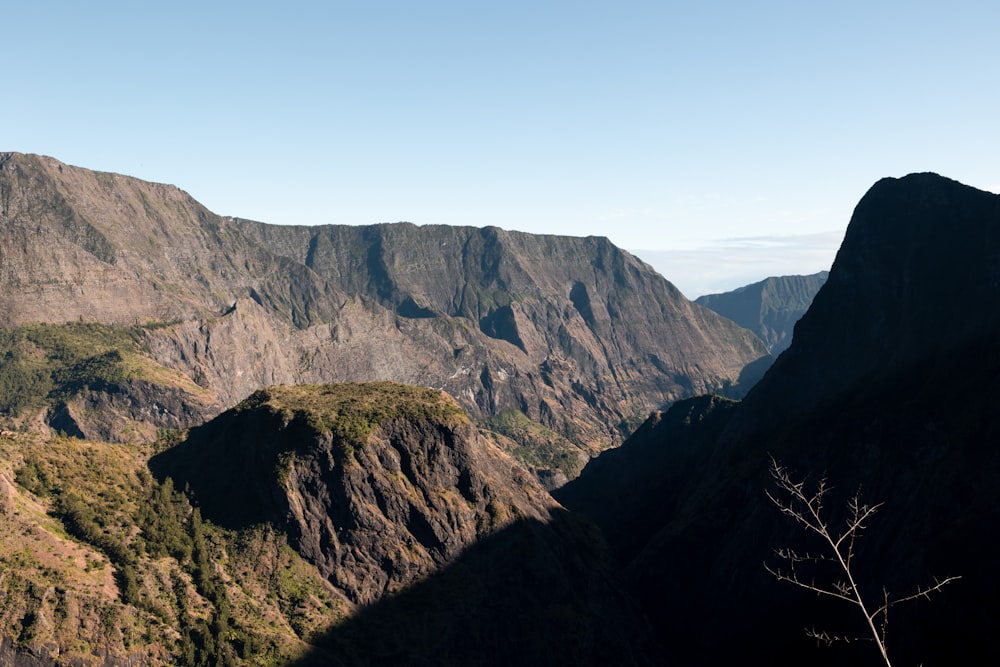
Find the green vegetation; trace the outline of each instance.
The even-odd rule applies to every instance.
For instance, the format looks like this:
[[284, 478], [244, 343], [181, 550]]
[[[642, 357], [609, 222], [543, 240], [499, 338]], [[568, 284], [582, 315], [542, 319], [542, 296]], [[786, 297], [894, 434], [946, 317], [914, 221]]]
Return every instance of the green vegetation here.
[[125, 327], [92, 323], [79, 322], [64, 324], [28, 324], [14, 329], [0, 330], [0, 417], [11, 423], [27, 411], [40, 409], [70, 400], [86, 390], [105, 391], [125, 381], [141, 379], [155, 384], [178, 388], [191, 395], [209, 397], [209, 392], [181, 373], [161, 366], [146, 356], [142, 345], [143, 331], [169, 325], [162, 323], [154, 323]]
[[[146, 469], [147, 456], [159, 445], [137, 447], [58, 437], [46, 443], [11, 441], [0, 464], [14, 463], [10, 471], [18, 485], [38, 499], [50, 515], [57, 542], [72, 539], [98, 552], [72, 559], [39, 556], [39, 547], [10, 549], [0, 534], [0, 564], [25, 574], [0, 580], [0, 600], [13, 596], [27, 606], [16, 619], [23, 642], [34, 641], [36, 624], [30, 620], [53, 612], [37, 610], [52, 600], [36, 580], [65, 591], [73, 577], [108, 577], [107, 563], [111, 564], [119, 599], [100, 612], [112, 628], [120, 628], [127, 617], [134, 626], [129, 636], [139, 645], [155, 643], [169, 651], [177, 665], [283, 664], [300, 650], [300, 640], [321, 631], [343, 614], [318, 573], [287, 546], [285, 535], [263, 527], [234, 533], [203, 521], [199, 510], [168, 478], [159, 483]], [[82, 653], [90, 653], [85, 641], [70, 637], [64, 641], [80, 643]], [[23, 543], [24, 529], [20, 529], [11, 544]]]
[[66, 324], [28, 324], [14, 329], [0, 330], [0, 415], [16, 417], [25, 409], [41, 407], [52, 402], [66, 399], [88, 388], [101, 388], [135, 376], [137, 372], [126, 360], [140, 351], [141, 327], [123, 327], [81, 322]]
[[394, 419], [411, 419], [441, 421], [456, 418], [465, 414], [450, 397], [438, 390], [403, 385], [391, 382], [372, 382], [368, 383], [347, 383], [327, 385], [304, 385], [273, 387], [256, 392], [241, 405], [241, 409], [256, 409], [265, 405], [286, 416], [286, 420], [301, 419], [316, 431], [333, 434], [347, 453], [362, 445], [373, 430], [382, 423]]
[[532, 420], [518, 410], [505, 410], [482, 425], [486, 432], [503, 436], [507, 440], [500, 439], [500, 443], [515, 459], [532, 468], [546, 470], [559, 470], [571, 479], [578, 475], [586, 461], [586, 457], [581, 456], [581, 449], [564, 436]]

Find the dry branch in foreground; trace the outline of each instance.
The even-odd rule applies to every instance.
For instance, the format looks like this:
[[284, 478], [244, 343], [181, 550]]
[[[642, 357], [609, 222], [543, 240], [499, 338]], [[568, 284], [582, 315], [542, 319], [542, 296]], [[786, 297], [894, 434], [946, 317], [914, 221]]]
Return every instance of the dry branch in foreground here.
[[[769, 498], [781, 512], [798, 523], [808, 532], [818, 535], [825, 546], [821, 554], [800, 553], [788, 548], [779, 548], [774, 552], [785, 565], [775, 568], [765, 563], [766, 570], [779, 580], [789, 582], [822, 596], [835, 598], [856, 606], [863, 614], [871, 636], [864, 638], [874, 640], [887, 667], [892, 667], [886, 649], [886, 639], [889, 609], [894, 605], [923, 597], [928, 598], [947, 584], [960, 578], [954, 575], [937, 581], [931, 586], [918, 588], [913, 594], [899, 598], [892, 598], [883, 586], [881, 605], [872, 609], [863, 597], [855, 579], [854, 560], [856, 543], [866, 527], [866, 523], [883, 504], [879, 503], [870, 506], [861, 502], [859, 493], [848, 501], [849, 515], [842, 529], [838, 531], [831, 528], [823, 512], [824, 497], [829, 490], [825, 478], [820, 480], [813, 491], [807, 491], [804, 481], [794, 482], [788, 471], [771, 457], [771, 474], [778, 488], [783, 491], [782, 498], [766, 491]], [[837, 574], [833, 581], [817, 581], [811, 567], [822, 563], [830, 563]], [[808, 635], [826, 643], [853, 640], [813, 629], [806, 631]]]

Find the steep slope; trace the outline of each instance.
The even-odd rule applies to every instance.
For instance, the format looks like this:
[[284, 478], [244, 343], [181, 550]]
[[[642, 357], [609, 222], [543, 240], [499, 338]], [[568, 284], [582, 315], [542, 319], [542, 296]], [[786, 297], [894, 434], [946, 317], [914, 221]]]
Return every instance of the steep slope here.
[[175, 187], [67, 166], [48, 157], [0, 154], [0, 302], [10, 327], [27, 322], [66, 322], [81, 319], [121, 325], [156, 323], [142, 342], [156, 363], [183, 373], [213, 394], [221, 406], [230, 407], [264, 385], [386, 380], [446, 389], [479, 421], [514, 409], [562, 436], [588, 455], [617, 443], [638, 419], [667, 402], [702, 391], [739, 392], [742, 369], [768, 354], [754, 335], [690, 301], [650, 268], [603, 239], [538, 236], [488, 229], [406, 225], [281, 227], [216, 216]]
[[93, 323], [75, 322], [60, 325], [33, 324], [0, 331], [0, 417], [7, 427], [28, 430], [44, 424], [59, 432], [80, 437], [107, 441], [140, 443], [153, 441], [161, 429], [179, 429], [203, 422], [221, 410], [213, 395], [180, 372], [162, 367], [148, 358], [140, 345], [145, 330], [139, 326], [123, 327]]
[[641, 617], [615, 584], [597, 531], [559, 507], [529, 473], [482, 436], [450, 397], [438, 391], [383, 383], [280, 387], [263, 390], [177, 442], [178, 434], [153, 445], [114, 444], [59, 437], [43, 442], [32, 434], [2, 432], [0, 468], [0, 660], [6, 664], [78, 666], [240, 664], [496, 664], [504, 659], [522, 664], [647, 664], [657, 650]]
[[192, 430], [185, 442], [151, 459], [153, 472], [188, 488], [206, 519], [243, 533], [264, 524], [288, 536], [289, 544], [324, 576], [339, 596], [351, 604], [347, 617], [311, 640], [312, 649], [301, 664], [497, 664], [505, 659], [527, 664], [608, 664], [644, 664], [656, 649], [640, 616], [617, 587], [607, 567], [603, 545], [591, 526], [567, 515], [529, 473], [478, 433], [454, 401], [442, 392], [387, 383], [276, 387], [260, 391], [203, 427]]
[[807, 310], [816, 294], [828, 278], [829, 272], [823, 271], [815, 274], [773, 277], [723, 293], [705, 295], [697, 298], [695, 302], [712, 310], [757, 334], [775, 358], [791, 344], [794, 325]]
[[69, 665], [88, 667], [128, 665], [281, 664], [304, 653], [309, 635], [345, 616], [351, 604], [331, 588], [318, 572], [289, 547], [286, 536], [263, 528], [235, 534], [210, 525], [170, 483], [157, 484], [146, 468], [150, 447], [59, 438], [43, 442], [31, 434], [3, 432], [0, 453], [0, 600], [0, 662], [6, 665]]
[[207, 519], [233, 529], [268, 523], [289, 534], [292, 545], [353, 602], [366, 605], [453, 558], [465, 547], [519, 518], [545, 520], [556, 504], [528, 473], [481, 436], [451, 398], [441, 392], [386, 383], [277, 387], [260, 391], [206, 425], [192, 430], [185, 443], [153, 458], [150, 466], [159, 477], [172, 477], [177, 485], [189, 487]]
[[[677, 404], [657, 424], [650, 423], [618, 451], [603, 455], [557, 496], [568, 506], [586, 511], [602, 524], [664, 642], [681, 646], [692, 664], [728, 664], [747, 654], [769, 664], [877, 664], [879, 657], [870, 641], [819, 647], [801, 629], [810, 626], [840, 637], [862, 637], [865, 630], [857, 610], [836, 601], [826, 602], [769, 576], [762, 563], [775, 564], [775, 548], [786, 547], [816, 555], [821, 547], [773, 506], [764, 491], [776, 489], [768, 473], [770, 453], [812, 487], [824, 475], [832, 487], [823, 507], [833, 527], [847, 518], [849, 498], [857, 492], [865, 504], [883, 503], [856, 547], [854, 564], [859, 586], [876, 608], [883, 600], [883, 586], [891, 597], [902, 597], [947, 576], [962, 576], [931, 601], [922, 600], [891, 608], [887, 647], [898, 663], [950, 664], [969, 656], [990, 663], [1000, 658], [989, 638], [998, 626], [1000, 590], [993, 575], [1000, 548], [993, 526], [1000, 519], [999, 460], [994, 445], [1000, 435], [995, 406], [1000, 398], [1000, 307], [1000, 198], [928, 173], [877, 182], [858, 205], [828, 280], [796, 328], [792, 344], [738, 407], [697, 399]], [[622, 521], [640, 524], [641, 541], [617, 531]], [[633, 508], [667, 508], [645, 521]], [[613, 506], [593, 507], [596, 492]]]

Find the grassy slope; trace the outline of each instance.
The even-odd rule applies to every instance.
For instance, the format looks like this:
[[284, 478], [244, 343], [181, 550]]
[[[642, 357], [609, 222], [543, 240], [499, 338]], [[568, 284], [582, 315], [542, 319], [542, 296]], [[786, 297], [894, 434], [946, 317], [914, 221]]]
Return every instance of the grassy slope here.
[[94, 652], [106, 652], [113, 656], [141, 656], [155, 664], [281, 664], [303, 651], [312, 635], [323, 630], [347, 612], [347, 604], [334, 595], [317, 572], [286, 545], [285, 537], [261, 525], [236, 534], [205, 523], [183, 494], [175, 491], [169, 481], [159, 485], [145, 467], [154, 446], [139, 447], [61, 438], [44, 441], [31, 435], [6, 432], [0, 454], [0, 583], [0, 635], [12, 638], [22, 649], [43, 653], [58, 646], [62, 657], [100, 663]]

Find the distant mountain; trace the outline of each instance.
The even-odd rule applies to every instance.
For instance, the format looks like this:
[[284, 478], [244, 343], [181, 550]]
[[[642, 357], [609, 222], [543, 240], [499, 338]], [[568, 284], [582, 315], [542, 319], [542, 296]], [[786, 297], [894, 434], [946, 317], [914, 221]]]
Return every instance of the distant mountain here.
[[807, 310], [815, 295], [826, 281], [830, 272], [824, 271], [815, 274], [791, 276], [769, 277], [762, 281], [741, 287], [729, 292], [705, 295], [697, 298], [695, 302], [716, 312], [757, 334], [768, 348], [772, 355], [776, 357], [790, 345], [794, 325]]
[[[789, 547], [801, 554], [822, 555], [822, 546], [772, 504], [764, 492], [777, 490], [768, 472], [772, 455], [811, 488], [825, 475], [831, 487], [822, 508], [831, 525], [839, 528], [848, 517], [848, 501], [856, 492], [866, 504], [884, 503], [868, 521], [853, 553], [856, 578], [873, 608], [949, 576], [963, 577], [934, 596], [890, 608], [887, 636], [889, 652], [899, 664], [996, 663], [1000, 655], [991, 639], [1000, 616], [1000, 591], [995, 574], [1000, 545], [994, 526], [1000, 521], [1000, 460], [994, 450], [1000, 436], [1000, 283], [1000, 198], [929, 173], [877, 182], [859, 203], [828, 279], [797, 326], [792, 344], [741, 403], [705, 397], [679, 402], [646, 423], [622, 448], [601, 455], [556, 496], [563, 504], [591, 516], [602, 527], [626, 577], [665, 645], [676, 647], [679, 664], [730, 664], [754, 655], [754, 661], [774, 665], [883, 664], [872, 642], [835, 642], [828, 648], [805, 636], [804, 627], [846, 638], [863, 637], [866, 630], [856, 607], [802, 591], [767, 574], [764, 563], [775, 564], [775, 549]], [[832, 585], [839, 575], [819, 572]]]
[[[756, 336], [686, 299], [662, 277], [603, 238], [536, 236], [493, 228], [418, 226], [406, 223], [365, 226], [280, 227], [215, 215], [176, 187], [68, 166], [47, 157], [0, 153], [0, 304], [7, 327], [44, 323], [94, 322], [139, 329], [138, 351], [154, 366], [181, 373], [207, 394], [194, 401], [228, 409], [261, 387], [278, 384], [387, 380], [445, 389], [480, 423], [518, 412], [544, 428], [546, 447], [561, 447], [549, 457], [560, 475], [574, 475], [587, 456], [618, 443], [651, 410], [697, 392], [718, 391], [739, 395], [749, 383], [743, 369], [768, 353]], [[86, 432], [79, 419], [92, 412], [80, 404], [64, 411], [66, 432]], [[206, 415], [201, 408], [190, 410], [193, 425]], [[508, 443], [511, 429], [498, 429], [495, 437]]]

